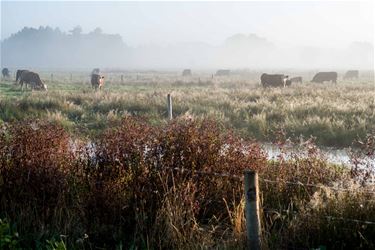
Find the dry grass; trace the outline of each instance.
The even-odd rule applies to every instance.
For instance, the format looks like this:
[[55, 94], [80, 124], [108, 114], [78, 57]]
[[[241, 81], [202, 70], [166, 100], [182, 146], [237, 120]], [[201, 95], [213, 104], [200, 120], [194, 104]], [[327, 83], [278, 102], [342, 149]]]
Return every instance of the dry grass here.
[[[217, 119], [232, 128], [243, 137], [250, 138], [255, 138], [262, 141], [273, 141], [274, 132], [284, 128], [289, 138], [297, 138], [301, 135], [308, 139], [311, 135], [317, 138], [316, 143], [323, 146], [349, 147], [354, 139], [362, 139], [375, 129], [375, 102], [374, 98], [375, 92], [374, 83], [368, 80], [361, 80], [357, 82], [341, 82], [337, 84], [317, 84], [305, 83], [287, 88], [262, 89], [255, 80], [245, 80], [246, 78], [238, 76], [216, 79], [205, 82], [203, 76], [200, 82], [195, 78], [189, 80], [183, 79], [176, 81], [177, 77], [171, 73], [166, 75], [153, 73], [152, 77], [144, 76], [146, 80], [140, 80], [128, 79], [122, 84], [113, 80], [108, 82], [104, 91], [100, 92], [94, 92], [87, 83], [75, 83], [64, 82], [63, 74], [58, 82], [50, 83], [48, 94], [36, 92], [27, 93], [19, 97], [3, 99], [0, 103], [0, 119], [6, 122], [14, 119], [21, 120], [27, 117], [44, 117], [52, 115], [51, 119], [61, 119], [65, 127], [80, 134], [85, 135], [102, 131], [109, 126], [120, 121], [123, 116], [128, 114], [146, 116], [156, 123], [162, 124], [166, 116], [166, 95], [171, 92], [173, 99], [175, 116], [187, 116], [195, 118], [209, 117]], [[16, 87], [8, 87], [10, 92]]]
[[[274, 249], [315, 248], [323, 244], [330, 249], [358, 248], [367, 249], [374, 248], [375, 227], [355, 221], [375, 221], [374, 187], [367, 182], [373, 174], [374, 144], [375, 105], [373, 83], [368, 80], [324, 85], [307, 83], [284, 89], [263, 89], [256, 85], [257, 78], [236, 76], [211, 80], [209, 75], [187, 80], [170, 73], [162, 74], [146, 73], [137, 80], [135, 75], [119, 84], [116, 75], [109, 76], [103, 92], [93, 92], [82, 73], [72, 84], [64, 73], [54, 75], [56, 82], [49, 84], [47, 93], [35, 92], [20, 93], [17, 88], [7, 83], [1, 83], [0, 118], [0, 217], [0, 228], [7, 229], [0, 234], [0, 246], [9, 238], [15, 247], [92, 249], [96, 248], [165, 249], [243, 249], [245, 242], [244, 200], [241, 181], [209, 175], [198, 175], [195, 171], [217, 172], [241, 175], [244, 169], [251, 167], [259, 172], [261, 180], [262, 218], [265, 248]], [[349, 169], [329, 164], [314, 143], [305, 143], [301, 153], [289, 153], [283, 149], [286, 138], [297, 141], [302, 137], [306, 139], [315, 136], [318, 145], [342, 147], [352, 145], [353, 168]], [[276, 161], [267, 161], [261, 146], [248, 138], [256, 138], [262, 141], [276, 141], [281, 148], [281, 153]], [[172, 93], [176, 121], [166, 122], [166, 93]], [[344, 193], [330, 187], [347, 189]], [[190, 170], [184, 173], [175, 168]], [[306, 185], [293, 185], [289, 183], [302, 183]]]
[[[258, 171], [261, 179], [262, 215], [265, 247], [270, 249], [309, 248], [325, 245], [330, 248], [341, 248], [345, 247], [366, 249], [374, 247], [373, 237], [375, 228], [370, 225], [366, 226], [354, 220], [375, 221], [374, 187], [362, 181], [366, 176], [366, 172], [341, 168], [327, 163], [313, 144], [306, 145], [306, 151], [288, 158], [281, 154], [278, 161], [267, 162], [264, 154], [259, 145], [239, 138], [219, 124], [209, 120], [177, 120], [161, 128], [143, 120], [128, 117], [100, 136], [88, 139], [95, 147], [88, 148], [83, 140], [74, 142], [60, 125], [42, 121], [27, 121], [8, 125], [2, 128], [0, 136], [0, 175], [1, 217], [7, 219], [19, 236], [15, 242], [19, 247], [63, 244], [71, 248], [115, 247], [155, 249], [200, 249], [205, 248], [242, 249], [245, 244], [244, 200], [241, 180], [209, 175], [195, 174], [199, 171], [225, 173], [240, 175], [248, 167]], [[373, 152], [373, 136], [362, 142], [364, 153]], [[349, 189], [344, 192], [329, 187]], [[3, 236], [13, 238], [13, 232]], [[264, 178], [277, 183], [263, 182]], [[287, 183], [302, 183], [305, 185], [292, 185]], [[178, 169], [190, 170], [181, 173]]]

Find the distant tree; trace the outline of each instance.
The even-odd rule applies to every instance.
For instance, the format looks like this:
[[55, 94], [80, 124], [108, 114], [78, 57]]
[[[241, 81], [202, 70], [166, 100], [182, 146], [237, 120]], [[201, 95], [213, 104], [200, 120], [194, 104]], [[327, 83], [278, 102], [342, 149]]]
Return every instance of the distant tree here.
[[126, 53], [127, 49], [120, 35], [106, 34], [99, 28], [96, 28], [88, 34], [83, 33], [80, 26], [75, 27], [67, 33], [63, 32], [58, 28], [52, 28], [48, 26], [41, 26], [37, 28], [25, 27], [20, 31], [1, 41], [1, 59], [2, 63], [10, 67], [70, 67], [83, 67], [81, 66], [92, 67], [106, 65], [121, 65], [125, 60], [123, 55]]
[[91, 33], [97, 35], [99, 35], [103, 33], [101, 28], [98, 27], [94, 29]]
[[81, 35], [82, 31], [82, 30], [81, 26], [77, 26], [75, 27], [71, 30], [68, 32], [71, 32], [73, 36], [77, 36]]

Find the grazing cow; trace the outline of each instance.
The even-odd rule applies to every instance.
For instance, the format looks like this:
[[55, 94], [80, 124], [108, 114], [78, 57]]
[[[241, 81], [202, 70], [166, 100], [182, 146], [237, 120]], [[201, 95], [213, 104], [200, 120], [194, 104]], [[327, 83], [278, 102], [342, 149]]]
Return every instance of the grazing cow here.
[[291, 84], [291, 80], [289, 80], [287, 75], [279, 74], [269, 74], [263, 73], [261, 76], [261, 83], [263, 87], [281, 87], [290, 86]]
[[311, 82], [320, 83], [322, 83], [326, 81], [331, 81], [332, 83], [336, 83], [337, 81], [337, 72], [318, 72], [313, 78]]
[[224, 71], [224, 69], [220, 69], [219, 71], [218, 69], [215, 75], [218, 76], [229, 76], [230, 74], [230, 70], [225, 69]]
[[91, 75], [91, 79], [92, 89], [93, 87], [96, 91], [99, 87], [99, 91], [101, 89], [104, 84], [104, 76], [102, 76], [98, 74], [93, 74]]
[[42, 82], [38, 74], [30, 71], [24, 70], [21, 74], [19, 78], [21, 87], [22, 90], [23, 88], [23, 84], [24, 82], [27, 90], [27, 84], [29, 84], [30, 85], [32, 89], [41, 90], [47, 90], [47, 86]]
[[2, 76], [5, 78], [9, 78], [10, 77], [8, 68], [3, 68], [2, 71]]
[[359, 71], [357, 70], [350, 70], [346, 72], [343, 78], [343, 79], [347, 80], [348, 79], [358, 79], [359, 77]]
[[100, 73], [100, 69], [99, 68], [95, 68], [93, 69], [91, 74], [93, 75], [94, 74], [99, 75]]
[[17, 84], [19, 79], [20, 79], [22, 72], [26, 71], [28, 70], [17, 70], [16, 73], [16, 82]]
[[302, 77], [294, 77], [290, 79], [291, 83], [302, 83]]
[[191, 70], [189, 69], [185, 69], [184, 71], [183, 69], [182, 76], [191, 76], [192, 74]]

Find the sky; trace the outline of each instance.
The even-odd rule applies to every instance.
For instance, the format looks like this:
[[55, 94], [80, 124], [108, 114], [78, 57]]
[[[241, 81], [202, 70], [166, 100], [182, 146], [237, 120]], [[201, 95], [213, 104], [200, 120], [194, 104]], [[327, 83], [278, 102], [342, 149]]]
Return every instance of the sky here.
[[1, 0], [1, 39], [5, 39], [25, 26], [32, 27], [46, 26], [57, 27], [66, 32], [79, 24], [85, 33], [90, 31], [99, 26], [105, 33], [120, 34], [127, 45], [135, 47], [143, 45], [166, 45], [178, 43], [201, 42], [213, 45], [220, 45], [229, 37], [238, 33], [248, 34], [253, 33], [265, 38], [280, 46], [307, 46], [344, 48], [354, 41], [364, 41], [374, 43], [374, 1], [336, 1], [332, 2], [324, 1], [285, 1], [217, 2], [123, 2], [119, 1], [113, 2], [89, 1], [80, 2], [66, 1], [44, 1], [40, 2], [28, 1], [24, 2]]

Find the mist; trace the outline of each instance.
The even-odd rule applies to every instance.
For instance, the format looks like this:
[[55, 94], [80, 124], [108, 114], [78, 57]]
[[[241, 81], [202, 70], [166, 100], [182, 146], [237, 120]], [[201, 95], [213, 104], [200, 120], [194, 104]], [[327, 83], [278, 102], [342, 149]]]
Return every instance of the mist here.
[[214, 69], [219, 68], [242, 69], [306, 69], [323, 70], [346, 69], [374, 69], [374, 15], [372, 2], [182, 2], [15, 2], [1, 1], [1, 67], [62, 68], [79, 69], [96, 67], [126, 69]]

